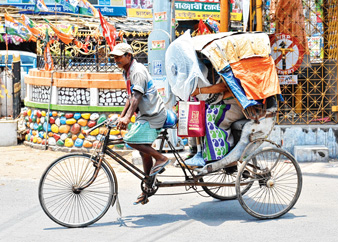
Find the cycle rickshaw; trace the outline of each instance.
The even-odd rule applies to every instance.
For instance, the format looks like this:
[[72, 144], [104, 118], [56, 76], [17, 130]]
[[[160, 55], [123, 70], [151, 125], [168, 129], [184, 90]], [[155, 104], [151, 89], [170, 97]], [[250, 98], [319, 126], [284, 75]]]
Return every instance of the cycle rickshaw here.
[[[271, 219], [280, 217], [289, 211], [296, 203], [300, 195], [302, 187], [302, 175], [299, 165], [293, 156], [268, 138], [274, 126], [276, 117], [277, 105], [275, 97], [269, 97], [263, 106], [251, 106], [245, 110], [247, 119], [235, 122], [232, 126], [237, 144], [223, 159], [192, 169], [184, 165], [184, 161], [168, 138], [168, 128], [175, 128], [176, 123], [166, 123], [159, 137], [161, 141], [160, 151], [165, 143], [169, 145], [182, 171], [183, 181], [165, 181], [166, 177], [161, 175], [151, 177], [113, 150], [110, 145], [123, 143], [123, 140], [110, 140], [109, 135], [114, 126], [111, 122], [107, 121], [97, 125], [89, 130], [89, 132], [103, 126], [107, 127], [106, 132], [101, 136], [99, 144], [91, 154], [68, 154], [54, 161], [45, 171], [40, 181], [39, 190], [39, 200], [44, 211], [54, 222], [67, 227], [84, 227], [97, 222], [118, 199], [118, 183], [114, 169], [105, 157], [107, 155], [134, 175], [141, 181], [141, 189], [149, 196], [155, 195], [159, 188], [168, 187], [183, 186], [195, 189], [202, 187], [205, 192], [212, 197], [221, 200], [227, 200], [238, 199], [244, 210], [254, 217], [261, 219]], [[226, 38], [230, 35], [226, 33], [217, 36], [208, 43]], [[221, 52], [217, 42], [213, 45]]]

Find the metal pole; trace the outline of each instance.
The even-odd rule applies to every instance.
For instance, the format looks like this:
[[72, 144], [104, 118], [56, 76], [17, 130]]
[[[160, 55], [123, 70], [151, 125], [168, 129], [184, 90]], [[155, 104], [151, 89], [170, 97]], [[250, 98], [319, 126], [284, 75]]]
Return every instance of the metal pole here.
[[229, 30], [229, 1], [227, 0], [221, 0], [220, 3], [220, 32], [228, 32]]
[[96, 49], [96, 71], [99, 72], [99, 49], [98, 51], [99, 47], [99, 44], [98, 47]]
[[256, 18], [257, 22], [256, 31], [261, 31], [263, 30], [262, 15], [262, 0], [256, 0], [256, 16], [257, 16]]
[[[4, 76], [5, 78], [5, 88], [6, 90], [8, 86], [7, 79], [7, 73], [8, 69], [6, 69], [7, 67], [7, 63], [6, 61], [5, 68]], [[6, 97], [5, 101], [6, 99], [6, 105], [5, 114], [6, 120], [8, 116], [8, 97], [7, 92], [5, 97]]]
[[[5, 63], [4, 74], [5, 80], [5, 84], [6, 90], [8, 86], [7, 79], [7, 74], [9, 69], [8, 68], [8, 41], [7, 28], [6, 31], [6, 52]], [[5, 115], [6, 113], [6, 118], [7, 120], [8, 112], [8, 96], [6, 92], [6, 110]], [[7, 11], [6, 12], [7, 14]]]
[[253, 6], [253, 1], [256, 1], [254, 0], [250, 0], [250, 12], [249, 17], [250, 21], [249, 19], [250, 25], [249, 23], [250, 31], [253, 31], [253, 11], [254, 13]]
[[51, 72], [51, 83], [50, 87], [49, 98], [48, 111], [46, 115], [46, 131], [45, 135], [46, 133], [45, 142], [45, 150], [47, 150], [48, 132], [49, 121], [49, 117], [51, 102], [52, 92], [52, 88], [54, 80], [53, 79], [53, 75], [55, 71], [53, 69]]
[[170, 20], [167, 20], [171, 22], [170, 30], [170, 34], [171, 42], [174, 41], [175, 37], [175, 26], [176, 28], [175, 23], [176, 23], [175, 8], [175, 0], [171, 0], [171, 7], [170, 12], [171, 10], [170, 16], [171, 16]]

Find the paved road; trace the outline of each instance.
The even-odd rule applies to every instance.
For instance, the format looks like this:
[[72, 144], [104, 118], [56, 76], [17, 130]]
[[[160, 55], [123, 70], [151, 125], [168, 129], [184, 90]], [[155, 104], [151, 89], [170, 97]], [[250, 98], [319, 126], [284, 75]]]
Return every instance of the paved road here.
[[[43, 213], [38, 201], [38, 180], [27, 175], [17, 178], [10, 176], [0, 178], [0, 241], [97, 241], [246, 241], [333, 241], [337, 241], [338, 233], [337, 225], [338, 209], [338, 195], [337, 191], [338, 171], [338, 162], [316, 163], [301, 164], [303, 175], [303, 191], [297, 204], [289, 213], [278, 219], [261, 221], [254, 218], [245, 212], [237, 201], [229, 201], [221, 202], [208, 197], [202, 197], [195, 193], [178, 196], [153, 196], [147, 205], [131, 205], [139, 193], [139, 181], [128, 173], [118, 168], [119, 190], [123, 216], [120, 221], [115, 208], [110, 209], [102, 219], [90, 227], [78, 229], [69, 229], [61, 227], [53, 222]], [[177, 188], [163, 188], [163, 192], [185, 192], [184, 187]], [[172, 174], [177, 172], [176, 168], [170, 167], [166, 173]], [[4, 162], [0, 161], [0, 169], [4, 168]]]

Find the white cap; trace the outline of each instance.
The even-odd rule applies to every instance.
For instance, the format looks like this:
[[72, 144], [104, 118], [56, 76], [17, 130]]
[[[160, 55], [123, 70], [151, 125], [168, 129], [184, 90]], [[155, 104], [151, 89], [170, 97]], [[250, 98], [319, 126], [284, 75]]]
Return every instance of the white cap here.
[[133, 53], [132, 47], [129, 44], [125, 43], [120, 43], [113, 47], [115, 48], [109, 53], [110, 57], [111, 55], [120, 56], [124, 55], [126, 53], [134, 54]]

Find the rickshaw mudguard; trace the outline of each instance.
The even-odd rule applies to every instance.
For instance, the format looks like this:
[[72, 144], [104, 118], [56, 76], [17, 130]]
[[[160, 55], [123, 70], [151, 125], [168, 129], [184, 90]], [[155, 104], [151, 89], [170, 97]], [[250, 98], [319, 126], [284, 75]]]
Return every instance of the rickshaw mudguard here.
[[[248, 155], [248, 154], [256, 149], [264, 142], [260, 141], [252, 143], [250, 142], [257, 139], [266, 139], [270, 134], [274, 126], [275, 122], [275, 117], [264, 117], [260, 119], [258, 123], [252, 120], [245, 124], [242, 131], [241, 137], [239, 141], [236, 145], [223, 159], [210, 163], [206, 165], [202, 168], [197, 170], [200, 176], [209, 173], [219, 170], [236, 161], [239, 161], [242, 155], [244, 157]], [[244, 150], [250, 143], [251, 147], [246, 151], [247, 154], [243, 154]]]

